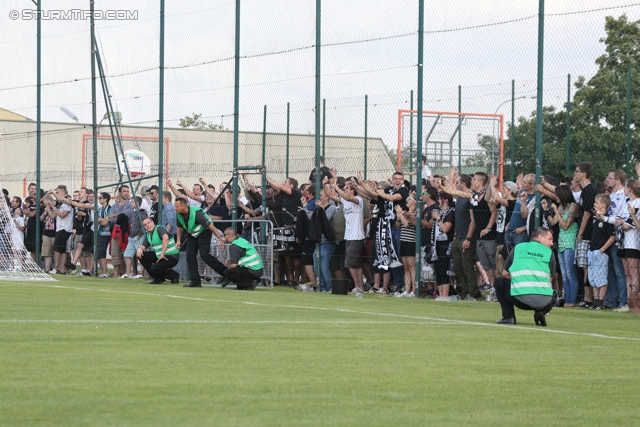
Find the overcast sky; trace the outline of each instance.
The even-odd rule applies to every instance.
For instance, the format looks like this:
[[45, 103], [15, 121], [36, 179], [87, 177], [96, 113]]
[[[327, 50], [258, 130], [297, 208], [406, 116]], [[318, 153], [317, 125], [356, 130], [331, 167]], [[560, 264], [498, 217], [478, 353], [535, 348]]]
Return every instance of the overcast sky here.
[[[501, 103], [511, 98], [511, 80], [516, 79], [516, 90], [518, 115], [528, 115], [535, 107], [537, 52], [538, 0], [426, 1], [425, 19], [425, 110], [457, 111], [458, 84], [462, 86], [463, 111], [493, 114]], [[365, 93], [369, 96], [369, 135], [382, 137], [389, 147], [397, 145], [397, 110], [409, 108], [410, 92], [417, 86], [417, 0], [324, 0], [322, 6], [322, 97], [327, 99], [327, 134], [363, 135]], [[314, 120], [315, 56], [315, 0], [243, 0], [241, 6], [241, 66], [240, 130], [262, 130], [263, 105], [269, 105], [268, 130], [284, 132], [286, 103], [291, 102], [291, 132], [313, 133]], [[167, 1], [165, 41], [165, 126], [176, 126], [180, 118], [195, 112], [232, 130], [233, 114], [235, 2], [228, 0], [192, 0], [188, 2]], [[158, 118], [159, 4], [158, 0], [96, 0], [96, 9], [137, 12], [136, 20], [105, 20], [97, 22], [97, 34], [113, 100], [125, 123], [155, 126]], [[640, 19], [640, 7], [629, 0], [546, 0], [544, 104], [562, 107], [567, 95], [567, 74], [590, 76], [596, 71], [594, 59], [603, 53], [604, 16], [627, 14], [631, 20]], [[44, 121], [71, 122], [59, 107], [67, 107], [85, 124], [91, 121], [89, 20], [44, 20], [43, 24], [42, 115]], [[0, 7], [0, 57], [0, 107], [36, 119], [36, 20], [23, 19], [26, 10], [36, 9], [31, 0], [2, 0]], [[42, 1], [45, 12], [63, 4], [65, 10], [90, 8], [88, 0]], [[98, 116], [107, 111], [99, 91]], [[498, 111], [510, 117], [509, 104], [503, 105]], [[11, 11], [18, 11], [19, 19], [11, 19]]]

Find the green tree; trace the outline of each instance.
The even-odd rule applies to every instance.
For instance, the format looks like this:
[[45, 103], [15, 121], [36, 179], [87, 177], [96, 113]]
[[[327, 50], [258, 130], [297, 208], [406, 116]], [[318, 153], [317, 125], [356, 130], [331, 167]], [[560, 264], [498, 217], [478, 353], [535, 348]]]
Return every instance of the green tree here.
[[207, 130], [225, 130], [222, 125], [210, 122], [205, 121], [201, 119], [202, 114], [193, 113], [193, 116], [186, 116], [180, 120], [179, 125], [184, 128], [196, 129]]
[[[632, 81], [631, 110], [631, 152], [629, 169], [633, 170], [640, 151], [640, 136], [638, 129], [640, 125], [640, 21], [629, 21], [625, 14], [617, 18], [607, 17], [605, 23], [606, 37], [599, 40], [605, 45], [605, 53], [595, 60], [599, 70], [588, 80], [581, 75], [575, 83], [576, 90], [572, 104], [569, 162], [570, 174], [577, 162], [588, 161], [595, 165], [594, 180], [602, 180], [612, 168], [626, 169], [627, 70], [631, 69]], [[565, 109], [558, 111], [552, 106], [542, 107], [543, 146], [542, 173], [556, 177], [565, 176], [567, 159], [566, 108], [564, 104]], [[515, 174], [533, 172], [536, 168], [536, 111], [527, 118], [520, 116], [515, 127], [515, 150], [513, 167], [511, 163], [511, 144], [506, 138], [504, 143], [505, 150], [504, 175], [508, 179], [511, 175], [511, 167], [515, 168]], [[470, 165], [480, 167], [488, 162], [491, 157], [491, 145], [486, 145], [488, 136], [480, 136], [478, 143], [486, 151], [467, 160]], [[507, 139], [512, 134], [507, 124]]]
[[583, 77], [579, 78], [575, 85], [577, 89], [574, 99], [574, 108], [571, 113], [572, 127], [571, 143], [574, 161], [592, 161], [596, 170], [596, 179], [602, 179], [611, 168], [626, 169], [627, 73], [631, 68], [632, 83], [631, 110], [631, 161], [634, 165], [638, 158], [632, 154], [640, 150], [640, 140], [637, 130], [640, 119], [640, 111], [638, 99], [640, 95], [640, 21], [629, 21], [625, 14], [616, 19], [610, 16], [606, 18], [605, 28], [607, 36], [599, 40], [606, 45], [606, 53], [596, 59], [596, 63], [599, 67], [595, 75], [587, 81]]

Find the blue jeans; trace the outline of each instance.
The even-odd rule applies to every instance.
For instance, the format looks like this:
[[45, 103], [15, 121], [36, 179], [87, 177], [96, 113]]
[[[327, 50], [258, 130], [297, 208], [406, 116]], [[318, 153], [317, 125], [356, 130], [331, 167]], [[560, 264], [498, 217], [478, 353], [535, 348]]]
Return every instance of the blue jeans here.
[[524, 242], [528, 240], [528, 233], [524, 232], [520, 234], [514, 233], [511, 229], [505, 232], [504, 240], [505, 238], [505, 244], [509, 252], [518, 244]]
[[[404, 270], [403, 266], [399, 266], [391, 269], [393, 280], [396, 285], [400, 285], [404, 286]], [[392, 226], [391, 233], [392, 231], [392, 241], [394, 249], [399, 260], [400, 260], [400, 238], [401, 230], [396, 228]]]
[[575, 258], [575, 250], [567, 248], [562, 252], [558, 252], [558, 256], [563, 282], [565, 297], [565, 304], [575, 304], [577, 299], [578, 287], [578, 282], [576, 268], [574, 264]]
[[[331, 291], [332, 287], [331, 278], [332, 280], [330, 265], [331, 258], [336, 247], [335, 242], [329, 242], [321, 244], [320, 248], [321, 264], [321, 281], [320, 285], [322, 291]], [[317, 251], [315, 249], [313, 254], [314, 264], [314, 270], [317, 276], [318, 272], [316, 258]]]
[[617, 256], [618, 248], [617, 243], [614, 243], [609, 249], [608, 282], [608, 286], [605, 298], [605, 305], [612, 307], [623, 306], [627, 304], [627, 294], [626, 277], [624, 271], [624, 267], [621, 258]]

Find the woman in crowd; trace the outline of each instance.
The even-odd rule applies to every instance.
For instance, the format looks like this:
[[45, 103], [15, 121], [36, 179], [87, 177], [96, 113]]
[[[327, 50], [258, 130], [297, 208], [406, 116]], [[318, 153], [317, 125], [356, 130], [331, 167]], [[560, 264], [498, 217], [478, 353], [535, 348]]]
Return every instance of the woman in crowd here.
[[403, 211], [400, 205], [395, 206], [396, 214], [401, 223], [400, 244], [400, 254], [404, 272], [405, 291], [401, 293], [396, 291], [396, 296], [401, 297], [407, 297], [411, 298], [415, 297], [415, 268], [416, 222], [416, 209], [415, 190], [406, 200], [408, 211]]
[[[575, 201], [570, 187], [563, 185], [556, 187], [555, 194], [558, 201], [559, 199], [559, 206], [551, 204], [552, 212], [549, 213], [548, 220], [550, 225], [559, 225], [558, 246], [558, 257], [563, 281], [565, 296], [565, 307], [571, 307], [575, 306], [578, 289], [578, 280], [574, 262], [575, 258], [575, 246], [578, 229], [578, 224], [575, 222], [579, 213], [579, 208]], [[540, 202], [543, 210], [547, 211], [549, 207], [549, 202], [544, 199]]]
[[449, 297], [450, 285], [450, 280], [447, 273], [450, 263], [449, 247], [453, 239], [455, 229], [454, 226], [455, 217], [453, 199], [450, 194], [443, 192], [439, 194], [439, 203], [440, 207], [439, 212], [436, 208], [432, 213], [434, 221], [432, 240], [435, 244], [435, 253], [437, 257], [434, 263], [439, 298], [443, 299]]
[[108, 278], [109, 274], [107, 266], [107, 260], [106, 258], [108, 246], [111, 240], [111, 226], [109, 221], [112, 216], [111, 211], [110, 199], [111, 197], [109, 193], [105, 192], [101, 192], [98, 197], [98, 220], [99, 228], [98, 233], [97, 256], [102, 273], [99, 277], [104, 278]]
[[[638, 231], [640, 228], [640, 221], [638, 217], [640, 210], [640, 183], [634, 179], [628, 179], [625, 183], [624, 193], [629, 199], [627, 206], [629, 217], [622, 225], [622, 232], [620, 236], [618, 255], [622, 258], [626, 278], [628, 298], [630, 299], [638, 293], [640, 282], [640, 274], [638, 269], [640, 268], [640, 234]], [[624, 311], [628, 311], [628, 307]]]

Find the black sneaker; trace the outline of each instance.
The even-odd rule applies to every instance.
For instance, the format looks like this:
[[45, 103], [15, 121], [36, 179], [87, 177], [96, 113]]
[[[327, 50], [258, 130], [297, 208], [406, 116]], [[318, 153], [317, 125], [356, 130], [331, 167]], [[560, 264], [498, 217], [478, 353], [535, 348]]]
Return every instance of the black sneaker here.
[[201, 283], [197, 282], [194, 282], [192, 281], [188, 283], [183, 285], [183, 287], [189, 287], [200, 288], [202, 287]]
[[534, 316], [534, 320], [536, 325], [541, 326], [547, 326], [545, 315], [542, 311], [535, 311]]
[[515, 325], [516, 323], [516, 322], [515, 318], [503, 318], [501, 319], [496, 321], [496, 324], [511, 324]]
[[180, 280], [180, 278], [179, 274], [175, 273], [177, 274], [171, 279], [171, 284], [179, 284]]
[[64, 264], [67, 269], [72, 270], [72, 271], [76, 269], [76, 265], [70, 262], [67, 262]]

